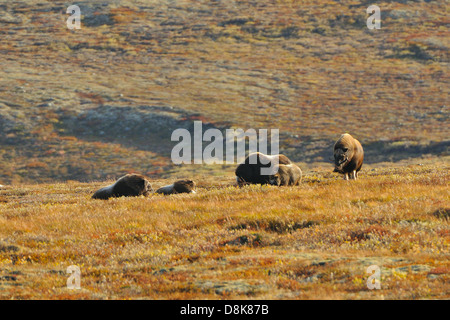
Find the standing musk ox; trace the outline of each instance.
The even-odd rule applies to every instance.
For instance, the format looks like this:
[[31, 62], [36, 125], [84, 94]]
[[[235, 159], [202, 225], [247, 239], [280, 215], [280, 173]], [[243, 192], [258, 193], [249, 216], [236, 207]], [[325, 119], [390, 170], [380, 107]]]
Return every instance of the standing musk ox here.
[[334, 145], [334, 159], [335, 167], [334, 172], [338, 172], [344, 174], [344, 179], [348, 181], [350, 173], [350, 179], [356, 180], [359, 172], [362, 166], [364, 157], [364, 153], [363, 148], [359, 141], [355, 139], [349, 134], [343, 134]]
[[293, 164], [285, 165], [281, 164], [276, 166], [274, 171], [277, 173], [269, 176], [269, 184], [279, 186], [296, 186], [300, 184], [302, 177], [302, 171], [297, 165]]
[[150, 183], [144, 176], [137, 174], [127, 174], [119, 179], [112, 185], [102, 188], [95, 192], [92, 198], [106, 200], [113, 197], [123, 197], [121, 196], [129, 197], [142, 196], [140, 195], [148, 196], [153, 190]]
[[195, 182], [191, 180], [179, 180], [174, 182], [174, 184], [169, 185], [159, 188], [155, 193], [167, 195], [181, 193], [196, 193], [195, 189], [194, 191], [195, 186]]
[[289, 158], [282, 154], [278, 155], [266, 155], [260, 152], [256, 152], [248, 155], [244, 162], [239, 165], [235, 170], [236, 180], [240, 187], [247, 184], [269, 184], [269, 175], [265, 175], [261, 174], [261, 168], [270, 168], [273, 162], [274, 166], [278, 165], [288, 165], [292, 163]]

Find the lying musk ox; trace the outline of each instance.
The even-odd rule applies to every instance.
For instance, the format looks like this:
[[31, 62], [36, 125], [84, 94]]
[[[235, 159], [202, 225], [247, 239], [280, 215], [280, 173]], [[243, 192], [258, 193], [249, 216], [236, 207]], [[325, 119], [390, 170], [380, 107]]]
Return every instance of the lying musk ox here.
[[297, 165], [293, 164], [286, 165], [280, 164], [275, 169], [275, 174], [269, 176], [269, 184], [279, 186], [295, 186], [300, 184], [302, 177], [302, 171]]
[[355, 139], [349, 134], [343, 134], [334, 145], [334, 159], [335, 167], [334, 172], [338, 172], [344, 174], [344, 179], [348, 181], [350, 173], [350, 179], [354, 179], [356, 180], [363, 163], [364, 153], [362, 146], [359, 141]]
[[278, 164], [288, 165], [292, 163], [289, 158], [282, 154], [276, 155], [266, 155], [260, 152], [256, 152], [248, 155], [244, 162], [239, 165], [235, 170], [236, 180], [239, 186], [242, 186], [246, 184], [269, 184], [269, 175], [261, 175], [261, 168], [270, 168], [272, 163], [275, 159], [274, 165], [277, 165], [276, 160], [278, 160]]
[[119, 179], [112, 185], [102, 188], [95, 192], [92, 198], [106, 200], [113, 197], [120, 197], [124, 196], [129, 197], [144, 195], [144, 196], [148, 196], [151, 191], [153, 191], [150, 183], [144, 176], [137, 174], [127, 174]]
[[194, 189], [195, 187], [195, 182], [191, 180], [178, 180], [173, 184], [159, 188], [155, 193], [163, 194], [165, 195], [181, 193], [196, 193]]

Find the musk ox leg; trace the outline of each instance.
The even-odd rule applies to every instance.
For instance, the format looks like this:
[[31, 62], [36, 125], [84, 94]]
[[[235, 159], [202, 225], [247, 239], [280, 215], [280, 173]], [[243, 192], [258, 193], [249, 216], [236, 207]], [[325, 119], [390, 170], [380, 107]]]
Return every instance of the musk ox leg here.
[[344, 173], [344, 180], [349, 180], [348, 173]]
[[355, 169], [352, 173], [351, 179], [352, 178], [354, 180], [358, 179], [357, 178], [357, 174]]

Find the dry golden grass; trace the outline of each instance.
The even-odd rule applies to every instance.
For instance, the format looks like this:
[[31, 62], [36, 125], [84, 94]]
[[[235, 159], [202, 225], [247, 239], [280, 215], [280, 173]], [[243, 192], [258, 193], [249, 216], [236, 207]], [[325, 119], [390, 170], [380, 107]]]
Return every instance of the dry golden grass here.
[[[363, 172], [359, 181], [344, 181], [339, 177], [324, 171], [307, 174], [299, 187], [250, 186], [241, 189], [234, 187], [234, 175], [197, 177], [199, 188], [197, 194], [112, 199], [108, 201], [90, 200], [93, 191], [109, 182], [84, 183], [72, 182], [51, 184], [12, 186], [0, 191], [0, 298], [27, 299], [292, 299], [450, 299], [449, 280], [449, 167], [412, 166]], [[71, 290], [66, 287], [66, 267], [77, 264], [81, 270], [81, 290]], [[381, 266], [381, 290], [369, 290], [366, 286], [368, 265]], [[157, 187], [171, 182], [171, 180], [154, 180], [152, 186]]]

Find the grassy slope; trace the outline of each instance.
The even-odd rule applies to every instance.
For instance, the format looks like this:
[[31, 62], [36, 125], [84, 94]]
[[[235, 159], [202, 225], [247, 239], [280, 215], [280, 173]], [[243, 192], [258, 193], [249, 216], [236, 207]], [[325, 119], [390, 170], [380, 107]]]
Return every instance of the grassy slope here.
[[[0, 6], [0, 184], [12, 184], [0, 192], [0, 298], [347, 298], [449, 298], [448, 151], [448, 54], [447, 7], [445, 2], [382, 2], [382, 30], [369, 31], [365, 26], [365, 8], [370, 4], [351, 1], [156, 1], [108, 1], [79, 1], [85, 16], [82, 30], [70, 32], [65, 26], [65, 1], [10, 1]], [[296, 188], [234, 188], [233, 166], [188, 166], [169, 168], [170, 132], [178, 126], [188, 127], [193, 119], [201, 119], [216, 127], [279, 128], [283, 138], [281, 150], [299, 163], [306, 173], [305, 183]], [[199, 194], [131, 199], [117, 199], [106, 202], [89, 200], [91, 193], [106, 182], [83, 183], [67, 180], [90, 181], [116, 177], [132, 170], [148, 175], [157, 187], [183, 176], [194, 178], [200, 185]], [[332, 175], [327, 161], [333, 141], [346, 130], [361, 140], [368, 155], [360, 181], [347, 183]], [[373, 263], [382, 266], [382, 291], [368, 291], [365, 285], [365, 268]], [[82, 291], [66, 290], [66, 267], [77, 263], [82, 270]], [[120, 125], [112, 131], [111, 121]]]
[[[75, 182], [62, 184], [27, 185], [0, 190], [0, 298], [100, 299], [104, 298], [201, 299], [209, 298], [316, 299], [383, 299], [449, 298], [450, 265], [449, 252], [449, 215], [450, 201], [448, 191], [449, 167], [412, 166], [407, 168], [366, 170], [359, 181], [347, 182], [330, 173], [322, 172], [308, 173], [300, 187], [257, 187], [235, 188], [232, 174], [216, 177], [208, 176], [198, 177], [199, 189], [196, 195], [154, 196], [147, 198], [123, 198], [106, 201], [90, 200], [92, 192], [105, 183], [85, 184]], [[369, 291], [366, 286], [366, 268], [373, 264], [381, 266], [381, 291]], [[65, 271], [70, 264], [81, 267], [81, 291], [72, 291], [66, 288], [67, 275]], [[154, 188], [166, 184], [169, 180], [155, 180]]]

